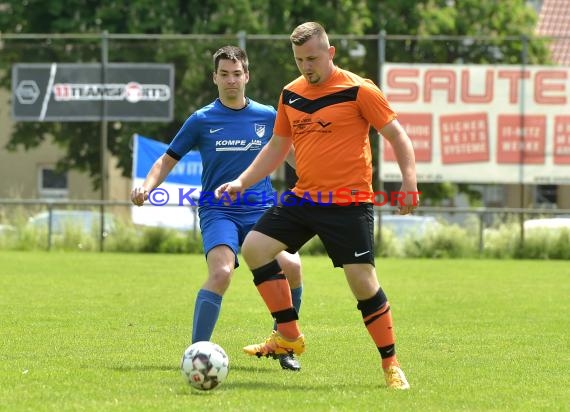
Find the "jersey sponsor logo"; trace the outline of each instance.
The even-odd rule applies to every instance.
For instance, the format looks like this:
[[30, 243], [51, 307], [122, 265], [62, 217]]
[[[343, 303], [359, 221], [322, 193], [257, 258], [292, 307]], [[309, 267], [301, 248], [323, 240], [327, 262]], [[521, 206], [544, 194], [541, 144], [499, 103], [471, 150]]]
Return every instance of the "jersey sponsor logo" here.
[[223, 130], [223, 128], [215, 128], [217, 129], [210, 128], [209, 133], [212, 134], [217, 132]]
[[310, 117], [306, 117], [299, 120], [294, 120], [292, 125], [294, 129], [296, 134], [302, 134], [311, 132], [322, 133], [330, 133], [330, 130], [323, 130], [328, 128], [333, 123], [329, 121], [325, 121], [320, 118], [314, 120]]
[[301, 99], [300, 97], [294, 99], [290, 98], [289, 100], [289, 104], [292, 104]]
[[215, 145], [216, 147], [216, 151], [257, 151], [261, 150], [262, 144], [262, 140], [253, 140], [249, 141], [245, 139], [226, 139], [222, 140], [217, 140]]

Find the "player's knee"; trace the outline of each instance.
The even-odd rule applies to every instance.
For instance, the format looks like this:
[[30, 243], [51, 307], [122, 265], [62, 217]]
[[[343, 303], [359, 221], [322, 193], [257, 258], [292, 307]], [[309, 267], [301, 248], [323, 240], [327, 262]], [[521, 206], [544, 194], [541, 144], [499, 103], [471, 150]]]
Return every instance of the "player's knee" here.
[[233, 270], [230, 266], [226, 265], [221, 265], [212, 269], [209, 273], [209, 277], [208, 282], [218, 290], [224, 290], [228, 287], [230, 283]]
[[301, 263], [298, 259], [294, 259], [286, 257], [279, 259], [279, 263], [281, 267], [291, 286], [292, 287], [296, 287], [300, 284], [302, 280], [301, 269]]
[[302, 272], [298, 271], [290, 274], [285, 273], [285, 275], [287, 279], [291, 289], [295, 289], [302, 286], [302, 278], [301, 273]]
[[266, 236], [261, 233], [252, 230], [246, 236], [241, 248], [242, 255], [250, 268], [254, 268], [259, 267], [273, 260], [282, 249], [279, 248], [279, 244], [269, 237]]

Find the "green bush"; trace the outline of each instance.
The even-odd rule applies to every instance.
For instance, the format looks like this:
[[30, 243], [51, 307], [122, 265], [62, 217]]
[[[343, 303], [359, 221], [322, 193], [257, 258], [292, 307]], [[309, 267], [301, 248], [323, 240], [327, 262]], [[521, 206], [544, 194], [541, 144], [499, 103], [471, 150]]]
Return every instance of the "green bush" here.
[[191, 233], [182, 233], [169, 233], [169, 236], [161, 244], [159, 249], [160, 253], [199, 253], [203, 252], [202, 243], [200, 239], [194, 239]]
[[[398, 238], [388, 229], [382, 228], [382, 243], [377, 242], [375, 253], [377, 257], [465, 258], [479, 256], [479, 232], [478, 219], [466, 222], [463, 226], [442, 224], [423, 236], [411, 236], [404, 239]], [[527, 230], [521, 244], [519, 218], [513, 218], [505, 222], [498, 222], [493, 227], [484, 230], [482, 257], [502, 259], [570, 259], [570, 230], [535, 229]], [[104, 250], [108, 252], [176, 253], [199, 254], [204, 252], [199, 230], [184, 232], [162, 227], [138, 227], [129, 222], [117, 220], [115, 229], [105, 239]], [[0, 233], [0, 249], [9, 250], [46, 250], [48, 246], [48, 233], [45, 227], [35, 228], [28, 226], [25, 219], [21, 219], [16, 222], [15, 229]], [[69, 225], [62, 234], [52, 234], [51, 250], [70, 250], [99, 251], [99, 233], [95, 228], [93, 233], [82, 233], [80, 229]], [[315, 236], [301, 248], [300, 255], [326, 255], [326, 251], [320, 239]]]
[[486, 257], [508, 259], [513, 258], [519, 254], [520, 244], [520, 224], [512, 222], [498, 225], [497, 227], [488, 229], [484, 231], [484, 242], [483, 255]]
[[552, 252], [551, 259], [565, 259], [570, 260], [570, 229], [565, 229], [560, 231], [557, 240], [552, 247]]
[[140, 242], [140, 246], [138, 251], [146, 253], [203, 253], [202, 240], [198, 233], [194, 234], [192, 231], [186, 232], [181, 232], [174, 229], [159, 227], [152, 227], [143, 229]]
[[178, 235], [174, 229], [165, 228], [161, 227], [149, 227], [143, 229], [141, 239], [140, 248], [139, 252], [150, 253], [160, 253], [162, 249], [164, 243], [166, 243], [169, 237]]
[[494, 228], [485, 230], [483, 257], [510, 259], [514, 258], [527, 259], [570, 259], [570, 229], [527, 229], [524, 234], [524, 239], [521, 238], [519, 221], [501, 224]]
[[404, 251], [406, 257], [437, 258], [461, 258], [474, 257], [478, 255], [478, 244], [477, 237], [469, 234], [468, 230], [457, 225], [451, 225], [447, 226], [441, 225], [438, 228], [427, 233], [422, 238], [408, 238], [404, 240]]
[[124, 252], [128, 253], [133, 252], [139, 252], [141, 249], [142, 235], [139, 229], [132, 224], [128, 224], [118, 219], [114, 231], [105, 239], [105, 244], [104, 249], [107, 251], [120, 252]]
[[570, 259], [570, 230], [566, 229], [555, 230], [543, 229], [526, 230], [524, 241], [519, 248], [519, 254], [522, 258], [531, 259]]
[[375, 255], [379, 257], [405, 257], [406, 254], [404, 249], [404, 245], [401, 240], [397, 239], [395, 235], [392, 231], [387, 229], [383, 227], [381, 233], [382, 235], [380, 240], [377, 239], [375, 247], [376, 247]]
[[46, 229], [41, 230], [24, 226], [17, 227], [18, 233], [11, 246], [11, 249], [20, 250], [43, 250], [47, 249], [48, 241], [48, 233]]
[[300, 250], [299, 253], [302, 255], [326, 255], [326, 250], [322, 242], [318, 236], [315, 236], [307, 242]]
[[52, 247], [59, 250], [79, 250], [92, 251], [99, 250], [99, 231], [94, 229], [93, 233], [84, 233], [78, 225], [66, 224], [63, 229], [63, 233], [59, 235], [54, 235], [52, 238]]
[[195, 233], [191, 231], [187, 232], [187, 239], [186, 239], [188, 247], [188, 251], [186, 252], [193, 254], [200, 254], [204, 252], [203, 248], [203, 244], [200, 232], [197, 230]]

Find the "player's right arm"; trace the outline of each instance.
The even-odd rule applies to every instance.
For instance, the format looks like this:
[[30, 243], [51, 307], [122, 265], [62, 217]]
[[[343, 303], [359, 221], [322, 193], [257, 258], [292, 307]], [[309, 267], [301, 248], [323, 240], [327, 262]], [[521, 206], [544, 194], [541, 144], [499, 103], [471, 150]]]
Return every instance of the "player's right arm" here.
[[149, 171], [142, 186], [136, 187], [131, 191], [131, 202], [137, 206], [142, 206], [148, 198], [148, 194], [162, 183], [176, 164], [178, 161], [166, 153], [159, 158], [158, 158]]
[[218, 187], [215, 191], [215, 196], [219, 199], [223, 193], [227, 193], [233, 201], [238, 193], [246, 189], [270, 174], [285, 160], [292, 146], [292, 139], [283, 137], [277, 135], [273, 135], [269, 142], [260, 152], [251, 164], [238, 178], [231, 182], [225, 183]]

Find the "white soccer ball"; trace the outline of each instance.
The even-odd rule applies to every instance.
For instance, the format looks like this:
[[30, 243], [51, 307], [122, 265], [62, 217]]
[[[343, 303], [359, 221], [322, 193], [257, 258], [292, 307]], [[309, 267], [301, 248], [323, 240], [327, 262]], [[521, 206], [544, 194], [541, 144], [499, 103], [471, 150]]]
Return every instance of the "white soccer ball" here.
[[219, 386], [227, 377], [229, 370], [229, 359], [223, 348], [216, 344], [208, 341], [200, 341], [191, 345], [185, 350], [181, 362], [181, 373], [191, 386], [197, 389], [206, 391], [211, 390]]

